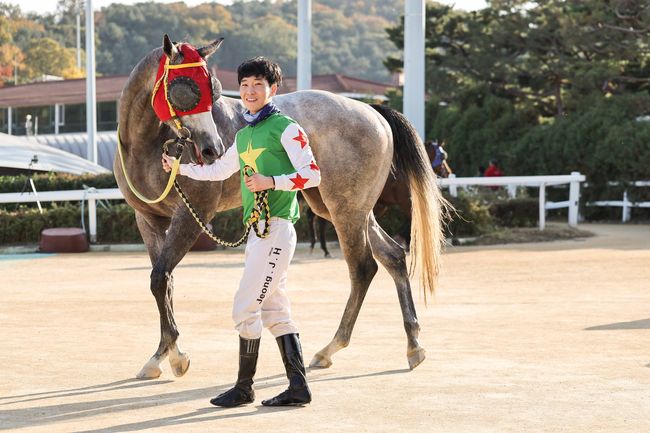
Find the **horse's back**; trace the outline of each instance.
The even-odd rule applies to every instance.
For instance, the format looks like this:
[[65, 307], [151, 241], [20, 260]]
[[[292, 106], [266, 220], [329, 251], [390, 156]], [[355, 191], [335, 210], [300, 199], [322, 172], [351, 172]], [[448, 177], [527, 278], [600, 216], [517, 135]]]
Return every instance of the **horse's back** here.
[[326, 201], [328, 197], [346, 195], [350, 201], [369, 209], [374, 205], [389, 172], [393, 154], [393, 145], [390, 127], [384, 119], [369, 105], [346, 97], [323, 91], [308, 90], [275, 96], [274, 101], [282, 112], [296, 120], [307, 133], [317, 161], [322, 171], [321, 194]]

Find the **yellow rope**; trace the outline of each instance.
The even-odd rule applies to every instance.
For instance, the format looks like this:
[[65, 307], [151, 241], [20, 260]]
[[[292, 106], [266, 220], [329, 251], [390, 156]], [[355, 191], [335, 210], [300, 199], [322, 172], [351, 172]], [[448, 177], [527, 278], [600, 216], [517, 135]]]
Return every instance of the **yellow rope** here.
[[119, 126], [118, 124], [117, 137], [118, 152], [123, 173], [129, 187], [136, 197], [142, 201], [149, 204], [157, 203], [165, 199], [174, 184], [180, 165], [180, 158], [175, 159], [167, 185], [161, 195], [155, 199], [150, 199], [141, 194], [133, 185], [128, 175], [123, 156], [120, 136], [119, 131]]

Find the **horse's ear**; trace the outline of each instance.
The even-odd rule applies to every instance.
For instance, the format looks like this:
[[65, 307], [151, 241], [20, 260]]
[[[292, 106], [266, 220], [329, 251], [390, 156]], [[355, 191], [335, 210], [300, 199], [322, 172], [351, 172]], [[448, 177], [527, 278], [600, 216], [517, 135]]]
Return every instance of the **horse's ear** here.
[[197, 50], [200, 55], [205, 59], [206, 59], [219, 49], [219, 48], [223, 42], [224, 38], [223, 37], [217, 39], [208, 45], [200, 48]]
[[178, 50], [174, 43], [172, 42], [167, 34], [164, 34], [163, 43], [163, 50], [165, 54], [169, 57], [171, 63], [179, 54]]

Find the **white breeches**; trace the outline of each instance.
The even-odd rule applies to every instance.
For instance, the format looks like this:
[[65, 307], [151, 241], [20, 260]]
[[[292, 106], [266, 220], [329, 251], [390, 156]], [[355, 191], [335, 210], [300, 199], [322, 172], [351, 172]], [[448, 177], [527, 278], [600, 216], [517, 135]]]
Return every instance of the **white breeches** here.
[[[267, 238], [261, 239], [251, 230], [248, 237], [245, 252], [245, 266], [244, 273], [234, 299], [233, 308], [233, 321], [241, 337], [247, 339], [256, 339], [261, 337], [262, 327], [268, 328], [275, 338], [286, 334], [299, 332], [291, 319], [290, 302], [286, 294], [287, 269], [294, 254], [296, 243], [296, 233], [293, 225], [289, 220], [273, 217], [270, 221], [270, 233]], [[265, 226], [260, 222], [260, 230]]]

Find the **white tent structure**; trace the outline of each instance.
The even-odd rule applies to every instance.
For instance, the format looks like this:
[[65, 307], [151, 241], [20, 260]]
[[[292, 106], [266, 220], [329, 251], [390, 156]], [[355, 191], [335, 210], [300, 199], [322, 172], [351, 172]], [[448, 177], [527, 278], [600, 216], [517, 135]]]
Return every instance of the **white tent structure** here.
[[88, 173], [92, 174], [109, 173], [109, 170], [99, 165], [82, 158], [76, 155], [53, 147], [38, 143], [35, 139], [4, 134], [0, 132], [0, 169], [5, 168], [21, 170], [47, 171], [62, 172], [74, 174], [81, 174]]

